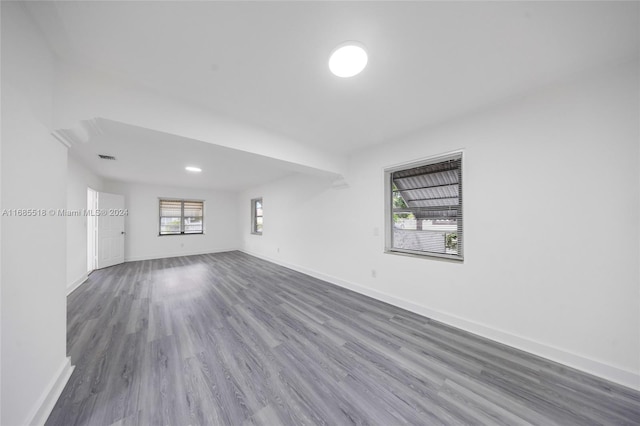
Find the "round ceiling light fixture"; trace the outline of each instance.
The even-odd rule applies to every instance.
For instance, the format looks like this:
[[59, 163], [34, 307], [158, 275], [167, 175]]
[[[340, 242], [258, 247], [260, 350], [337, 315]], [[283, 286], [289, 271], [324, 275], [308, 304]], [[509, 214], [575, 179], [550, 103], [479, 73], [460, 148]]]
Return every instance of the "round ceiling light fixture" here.
[[349, 41], [341, 44], [332, 51], [329, 61], [329, 68], [332, 73], [339, 77], [346, 78], [354, 76], [358, 74], [366, 67], [368, 60], [368, 56], [364, 47], [361, 43], [354, 41]]
[[187, 166], [186, 168], [185, 166], [185, 170], [190, 171], [188, 172], [193, 172], [198, 173], [202, 171], [202, 169], [198, 167], [191, 166]]

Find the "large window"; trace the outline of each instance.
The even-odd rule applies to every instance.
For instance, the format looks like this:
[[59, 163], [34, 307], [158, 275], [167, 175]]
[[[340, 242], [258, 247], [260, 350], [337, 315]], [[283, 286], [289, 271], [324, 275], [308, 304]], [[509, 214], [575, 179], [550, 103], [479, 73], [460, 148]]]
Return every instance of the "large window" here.
[[385, 170], [386, 190], [386, 233], [385, 250], [389, 252], [441, 257], [459, 260], [463, 259], [462, 177], [462, 153], [458, 152], [453, 154], [400, 167], [396, 167]]
[[204, 234], [204, 201], [184, 200], [160, 199], [159, 204], [159, 235]]
[[251, 234], [262, 235], [263, 223], [263, 203], [262, 198], [251, 199]]

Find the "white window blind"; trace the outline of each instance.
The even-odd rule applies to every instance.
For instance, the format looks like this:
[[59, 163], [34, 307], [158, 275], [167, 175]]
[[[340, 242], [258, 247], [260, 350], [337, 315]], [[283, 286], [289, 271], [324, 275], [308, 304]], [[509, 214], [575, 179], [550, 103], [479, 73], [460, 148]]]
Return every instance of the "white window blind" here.
[[204, 221], [204, 201], [176, 200], [160, 199], [159, 204], [159, 214], [160, 218], [159, 229], [159, 235], [202, 234], [204, 229], [203, 227]]
[[203, 202], [199, 201], [183, 201], [183, 231], [185, 234], [198, 233], [203, 233]]
[[388, 224], [386, 251], [454, 258], [462, 261], [463, 255], [462, 176], [462, 153], [451, 155], [413, 164], [404, 168], [395, 168], [386, 171], [387, 182]]

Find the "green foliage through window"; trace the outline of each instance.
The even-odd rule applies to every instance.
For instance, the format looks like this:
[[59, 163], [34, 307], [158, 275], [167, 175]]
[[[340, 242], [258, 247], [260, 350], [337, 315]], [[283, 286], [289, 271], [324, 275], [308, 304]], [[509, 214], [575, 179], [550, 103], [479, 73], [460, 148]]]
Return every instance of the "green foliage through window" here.
[[445, 244], [447, 249], [453, 250], [457, 250], [458, 245], [457, 240], [457, 233], [447, 233], [445, 237]]
[[[395, 209], [397, 208], [404, 209], [409, 207], [395, 185], [393, 185], [393, 208]], [[395, 224], [401, 219], [415, 219], [413, 213], [408, 212], [406, 213], [393, 213], [393, 217]]]

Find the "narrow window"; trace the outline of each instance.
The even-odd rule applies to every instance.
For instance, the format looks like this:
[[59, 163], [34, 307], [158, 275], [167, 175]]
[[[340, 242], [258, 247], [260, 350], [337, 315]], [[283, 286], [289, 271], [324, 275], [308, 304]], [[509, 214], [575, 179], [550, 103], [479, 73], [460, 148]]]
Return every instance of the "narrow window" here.
[[251, 199], [251, 234], [262, 235], [263, 223], [263, 203], [262, 198]]
[[204, 234], [204, 202], [192, 200], [176, 200], [160, 199], [159, 204], [159, 235]]
[[396, 167], [385, 170], [386, 194], [386, 232], [385, 251], [427, 256], [442, 257], [459, 260], [463, 259], [462, 178], [462, 152], [453, 154], [400, 167]]

